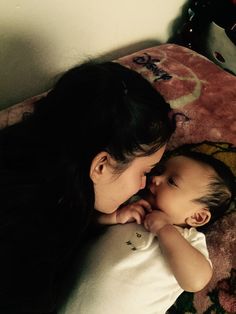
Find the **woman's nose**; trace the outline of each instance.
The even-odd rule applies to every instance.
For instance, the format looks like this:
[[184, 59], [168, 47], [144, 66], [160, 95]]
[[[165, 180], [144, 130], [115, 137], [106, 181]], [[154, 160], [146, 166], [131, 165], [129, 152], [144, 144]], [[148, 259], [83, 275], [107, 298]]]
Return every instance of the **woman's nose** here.
[[141, 186], [140, 185], [140, 190], [145, 188], [146, 184], [146, 177], [145, 175], [142, 179]]

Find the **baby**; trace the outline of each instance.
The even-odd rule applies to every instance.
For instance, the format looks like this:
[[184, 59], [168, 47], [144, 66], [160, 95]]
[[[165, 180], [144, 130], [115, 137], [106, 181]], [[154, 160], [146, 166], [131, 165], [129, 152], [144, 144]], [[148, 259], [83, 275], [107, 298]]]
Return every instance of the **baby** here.
[[204, 234], [196, 229], [205, 226], [221, 217], [228, 208], [234, 194], [234, 177], [230, 170], [221, 162], [209, 156], [199, 153], [190, 152], [185, 154], [170, 157], [165, 163], [152, 171], [147, 187], [135, 201], [121, 207], [113, 214], [101, 214], [98, 218], [100, 224], [119, 224], [109, 228], [93, 245], [86, 258], [82, 273], [72, 296], [61, 313], [72, 314], [75, 309], [78, 313], [95, 314], [103, 314], [107, 313], [126, 314], [133, 312], [143, 314], [160, 314], [166, 312], [183, 290], [195, 292], [201, 290], [209, 281], [212, 275], [212, 267], [209, 258]]

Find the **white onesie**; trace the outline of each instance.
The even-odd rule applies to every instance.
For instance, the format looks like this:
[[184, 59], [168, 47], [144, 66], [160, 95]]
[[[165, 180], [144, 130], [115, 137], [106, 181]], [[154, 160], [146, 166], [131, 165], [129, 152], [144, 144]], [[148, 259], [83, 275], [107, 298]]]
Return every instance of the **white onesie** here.
[[[165, 262], [159, 248], [158, 239], [152, 234], [146, 231], [143, 226], [135, 223], [129, 223], [124, 225], [117, 225], [108, 227], [108, 230], [90, 247], [82, 266], [82, 272], [79, 264], [78, 278], [74, 289], [64, 305], [59, 312], [59, 314], [161, 314], [165, 313], [183, 291], [178, 284], [175, 278]], [[186, 229], [177, 228], [187, 240], [197, 249], [209, 259], [205, 238], [204, 234], [199, 232], [194, 228]]]

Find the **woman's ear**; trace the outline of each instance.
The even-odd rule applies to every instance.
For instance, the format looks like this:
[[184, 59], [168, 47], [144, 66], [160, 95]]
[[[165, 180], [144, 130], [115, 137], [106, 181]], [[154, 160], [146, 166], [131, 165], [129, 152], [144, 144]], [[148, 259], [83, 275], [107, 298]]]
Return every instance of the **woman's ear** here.
[[204, 225], [209, 222], [210, 218], [211, 220], [211, 215], [210, 211], [206, 208], [200, 208], [202, 209], [198, 209], [191, 217], [186, 218], [185, 222], [186, 222], [187, 225], [194, 227], [196, 227], [196, 228]]
[[93, 182], [94, 183], [96, 184], [100, 178], [102, 178], [107, 169], [109, 162], [110, 155], [106, 152], [101, 152], [95, 156], [92, 161], [90, 168], [90, 177]]

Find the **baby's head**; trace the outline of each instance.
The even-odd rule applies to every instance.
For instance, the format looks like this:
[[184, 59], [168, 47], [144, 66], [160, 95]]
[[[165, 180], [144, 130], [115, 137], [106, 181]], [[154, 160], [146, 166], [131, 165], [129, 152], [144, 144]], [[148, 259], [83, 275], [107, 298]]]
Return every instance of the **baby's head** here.
[[234, 196], [235, 188], [234, 176], [228, 167], [222, 162], [208, 155], [195, 152], [188, 152], [173, 156], [166, 160], [161, 166], [156, 168], [151, 174], [150, 182], [144, 194], [144, 198], [148, 200], [153, 209], [158, 209], [166, 213], [172, 220], [174, 224], [181, 226], [189, 226], [200, 227], [213, 222], [222, 216], [228, 208]]

